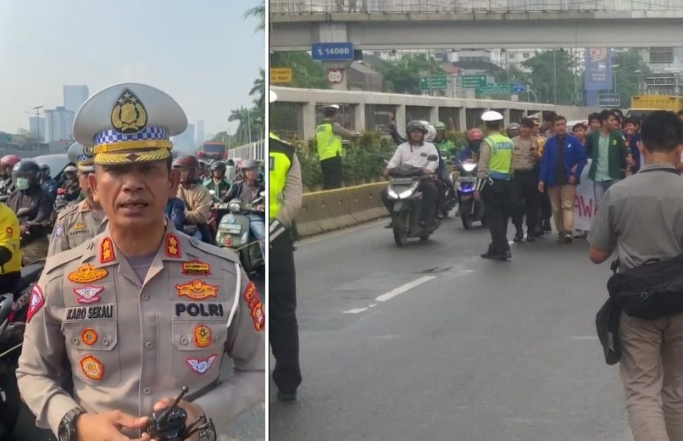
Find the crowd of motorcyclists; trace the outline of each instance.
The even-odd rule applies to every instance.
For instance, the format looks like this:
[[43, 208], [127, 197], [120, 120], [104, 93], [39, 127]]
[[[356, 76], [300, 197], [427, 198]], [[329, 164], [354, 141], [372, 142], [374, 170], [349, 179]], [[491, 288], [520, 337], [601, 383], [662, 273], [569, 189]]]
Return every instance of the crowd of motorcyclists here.
[[[0, 159], [0, 225], [3, 229], [0, 233], [0, 289], [5, 292], [10, 291], [20, 279], [21, 267], [41, 261], [47, 257], [51, 242], [57, 242], [60, 236], [78, 233], [73, 231], [63, 231], [66, 227], [57, 217], [64, 211], [83, 211], [88, 207], [94, 212], [100, 213], [88, 187], [88, 175], [95, 170], [91, 167], [81, 167], [76, 160], [83, 147], [75, 143], [69, 150], [69, 164], [54, 176], [48, 165], [40, 165], [35, 161], [8, 154]], [[250, 228], [262, 251], [265, 234], [265, 203], [259, 197], [265, 191], [263, 164], [251, 159], [205, 162], [191, 155], [185, 155], [174, 159], [173, 167], [180, 174], [180, 182], [176, 196], [169, 199], [165, 214], [178, 230], [207, 243], [215, 244], [216, 231], [221, 219], [216, 214], [216, 206], [237, 198], [247, 205], [257, 201], [256, 205], [247, 215], [251, 222]], [[96, 221], [105, 226], [106, 220], [93, 214]], [[98, 233], [100, 228], [90, 226], [92, 236]], [[59, 246], [70, 248], [68, 239]], [[85, 230], [84, 222], [75, 222]]]

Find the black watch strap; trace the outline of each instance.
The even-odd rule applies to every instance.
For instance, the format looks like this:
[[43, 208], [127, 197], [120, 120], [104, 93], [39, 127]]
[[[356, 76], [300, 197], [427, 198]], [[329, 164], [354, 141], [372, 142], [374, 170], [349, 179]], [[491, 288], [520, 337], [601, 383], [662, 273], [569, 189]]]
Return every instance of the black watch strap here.
[[77, 418], [81, 415], [87, 413], [84, 409], [80, 407], [75, 408], [70, 410], [62, 419], [59, 425], [58, 432], [58, 437], [59, 441], [76, 441], [77, 438], [76, 423]]
[[217, 441], [217, 434], [215, 426], [212, 420], [210, 418], [206, 427], [199, 431], [199, 438], [198, 436], [199, 441]]

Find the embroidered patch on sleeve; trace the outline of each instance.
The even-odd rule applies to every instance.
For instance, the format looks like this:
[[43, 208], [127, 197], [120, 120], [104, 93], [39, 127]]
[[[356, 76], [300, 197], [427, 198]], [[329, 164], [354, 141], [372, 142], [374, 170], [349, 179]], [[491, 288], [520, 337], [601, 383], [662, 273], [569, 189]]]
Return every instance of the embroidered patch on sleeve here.
[[32, 287], [30, 298], [29, 307], [27, 313], [27, 324], [31, 319], [45, 304], [45, 299], [41, 288], [37, 284]]

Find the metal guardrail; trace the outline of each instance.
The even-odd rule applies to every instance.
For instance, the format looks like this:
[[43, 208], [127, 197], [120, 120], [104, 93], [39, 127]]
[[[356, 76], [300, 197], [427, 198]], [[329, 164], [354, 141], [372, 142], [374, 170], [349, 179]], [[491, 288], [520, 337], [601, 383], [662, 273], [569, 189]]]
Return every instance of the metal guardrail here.
[[228, 150], [228, 159], [233, 159], [237, 158], [246, 159], [252, 159], [261, 161], [265, 159], [265, 140], [255, 142], [234, 148]]
[[620, 11], [683, 11], [683, 1], [679, 0], [270, 0], [269, 8], [270, 14], [277, 15], [324, 14], [348, 14], [369, 13], [394, 14], [417, 13], [442, 13], [446, 12], [457, 13], [514, 12], [527, 12]]

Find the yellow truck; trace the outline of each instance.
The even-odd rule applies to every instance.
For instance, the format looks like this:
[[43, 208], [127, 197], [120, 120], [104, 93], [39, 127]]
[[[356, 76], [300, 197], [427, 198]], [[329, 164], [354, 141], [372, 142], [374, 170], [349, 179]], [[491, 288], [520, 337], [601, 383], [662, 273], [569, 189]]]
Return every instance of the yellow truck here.
[[627, 112], [627, 116], [630, 117], [635, 116], [641, 119], [656, 110], [668, 110], [673, 112], [677, 112], [683, 109], [683, 97], [681, 96], [653, 95], [638, 95], [631, 98], [631, 107]]

